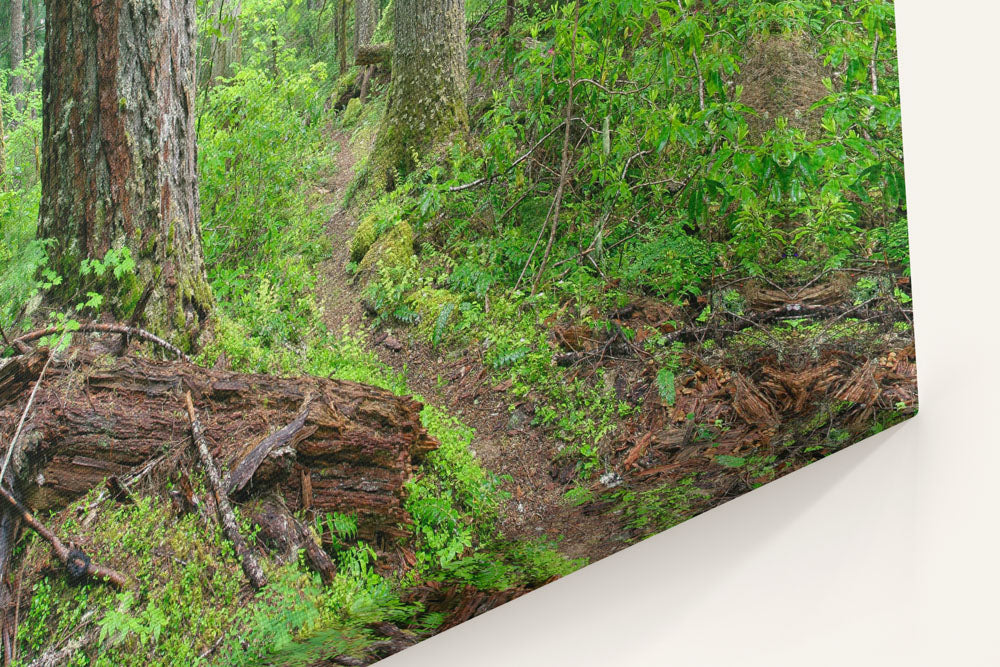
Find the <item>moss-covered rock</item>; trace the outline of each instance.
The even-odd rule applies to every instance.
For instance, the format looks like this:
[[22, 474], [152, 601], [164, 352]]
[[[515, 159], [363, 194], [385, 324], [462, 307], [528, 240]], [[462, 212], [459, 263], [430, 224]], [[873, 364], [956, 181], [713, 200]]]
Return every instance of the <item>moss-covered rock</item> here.
[[351, 98], [348, 102], [342, 116], [342, 125], [345, 127], [351, 127], [355, 125], [360, 118], [363, 106], [359, 98]]
[[359, 267], [359, 274], [370, 274], [380, 265], [386, 268], [405, 264], [413, 254], [414, 235], [411, 226], [405, 221], [400, 221], [393, 228], [373, 242], [361, 261]]
[[[449, 311], [448, 320], [454, 316], [461, 297], [448, 290], [429, 287], [423, 287], [406, 296], [408, 303], [419, 315], [418, 333], [420, 337], [435, 343], [443, 336], [444, 332], [438, 332], [438, 320], [447, 307]], [[446, 320], [441, 326], [446, 328], [448, 323]]]
[[361, 262], [372, 245], [376, 240], [378, 236], [378, 226], [375, 214], [369, 214], [360, 220], [352, 238], [350, 245], [350, 257], [352, 261]]

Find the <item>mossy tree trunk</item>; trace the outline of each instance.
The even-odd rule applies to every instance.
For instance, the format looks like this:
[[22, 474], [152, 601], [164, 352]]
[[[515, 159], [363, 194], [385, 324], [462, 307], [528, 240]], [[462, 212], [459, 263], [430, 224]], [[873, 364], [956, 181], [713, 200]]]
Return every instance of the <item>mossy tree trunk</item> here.
[[391, 187], [393, 171], [409, 172], [413, 166], [413, 154], [422, 155], [456, 134], [468, 132], [466, 97], [468, 85], [464, 0], [394, 0], [394, 34], [390, 98], [369, 170], [370, 177], [384, 178]]
[[213, 303], [205, 272], [200, 235], [195, 136], [195, 0], [47, 0], [46, 43], [43, 78], [43, 157], [39, 236], [56, 240], [50, 251], [53, 267], [68, 281], [62, 297], [70, 297], [82, 258], [102, 258], [108, 249], [128, 246], [137, 264], [136, 280], [126, 281], [111, 304], [119, 316], [128, 315], [147, 284], [153, 289], [144, 314], [148, 327], [171, 337], [183, 347], [190, 349]]

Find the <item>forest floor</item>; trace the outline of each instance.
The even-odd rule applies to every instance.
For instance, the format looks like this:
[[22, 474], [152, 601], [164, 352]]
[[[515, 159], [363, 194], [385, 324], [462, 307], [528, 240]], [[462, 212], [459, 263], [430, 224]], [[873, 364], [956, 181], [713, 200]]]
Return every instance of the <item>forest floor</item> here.
[[559, 550], [569, 558], [587, 558], [591, 563], [617, 551], [629, 543], [613, 513], [589, 511], [586, 506], [573, 506], [564, 499], [565, 486], [553, 479], [549, 468], [559, 443], [528, 423], [531, 419], [520, 410], [510, 411], [511, 403], [502, 385], [491, 386], [482, 362], [463, 351], [442, 354], [428, 345], [390, 331], [373, 331], [365, 316], [359, 288], [345, 270], [349, 257], [349, 244], [357, 222], [351, 210], [343, 206], [344, 196], [353, 177], [356, 158], [349, 133], [334, 129], [328, 135], [334, 155], [334, 169], [322, 183], [323, 199], [334, 210], [326, 225], [332, 244], [332, 255], [320, 265], [317, 290], [327, 327], [336, 332], [346, 327], [351, 331], [365, 332], [366, 343], [385, 364], [404, 374], [411, 390], [426, 402], [445, 408], [475, 430], [472, 449], [485, 468], [504, 478], [504, 489], [511, 494], [502, 516], [501, 529], [506, 539], [545, 537], [560, 541]]

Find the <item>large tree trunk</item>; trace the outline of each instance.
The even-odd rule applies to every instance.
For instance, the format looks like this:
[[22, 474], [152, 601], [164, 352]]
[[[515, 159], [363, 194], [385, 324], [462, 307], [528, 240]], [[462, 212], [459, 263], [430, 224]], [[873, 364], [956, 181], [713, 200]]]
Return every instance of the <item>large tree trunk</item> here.
[[[21, 65], [23, 58], [24, 32], [23, 9], [23, 0], [11, 0], [10, 19], [10, 62], [12, 70], [17, 70]], [[23, 100], [21, 96], [23, 92], [23, 81], [21, 75], [13, 75], [10, 82], [10, 92], [15, 97], [17, 111], [23, 110]]]
[[[279, 495], [289, 510], [356, 513], [359, 538], [384, 549], [406, 534], [410, 519], [404, 508], [404, 485], [418, 462], [437, 445], [420, 423], [420, 403], [365, 384], [319, 378], [282, 378], [204, 369], [185, 362], [162, 362], [131, 356], [110, 360], [84, 348], [73, 348], [70, 353], [51, 362], [40, 385], [12, 463], [14, 487], [26, 504], [39, 513], [60, 509], [112, 476], [124, 476], [163, 456], [163, 468], [192, 457], [191, 428], [183, 394], [190, 390], [217, 465], [233, 473], [231, 495], [237, 499]], [[9, 442], [47, 355], [44, 350], [0, 361], [0, 441]], [[271, 434], [273, 446], [265, 456], [256, 446]], [[290, 424], [282, 435], [275, 431]]]
[[354, 53], [356, 59], [359, 48], [371, 43], [379, 18], [379, 5], [377, 0], [356, 0], [355, 7], [355, 36]]
[[50, 253], [54, 268], [66, 278], [63, 295], [71, 295], [81, 258], [102, 258], [108, 249], [129, 246], [137, 265], [137, 280], [125, 285], [112, 304], [122, 315], [132, 308], [147, 285], [152, 285], [152, 296], [145, 313], [150, 328], [171, 335], [182, 347], [191, 348], [213, 303], [205, 274], [199, 227], [199, 206], [196, 169], [195, 122], [194, 0], [104, 0], [47, 0], [46, 37], [43, 82], [43, 156], [39, 236], [56, 239]]
[[369, 172], [369, 178], [384, 179], [388, 185], [392, 172], [397, 169], [405, 173], [413, 168], [413, 152], [421, 155], [455, 135], [468, 131], [468, 115], [466, 106], [467, 78], [464, 0], [395, 0], [391, 93]]
[[[354, 55], [355, 64], [357, 64], [360, 48], [370, 45], [379, 19], [379, 0], [355, 0], [355, 32]], [[360, 100], [363, 104], [366, 101], [369, 83], [373, 67], [365, 66], [361, 74], [362, 78], [360, 93]]]

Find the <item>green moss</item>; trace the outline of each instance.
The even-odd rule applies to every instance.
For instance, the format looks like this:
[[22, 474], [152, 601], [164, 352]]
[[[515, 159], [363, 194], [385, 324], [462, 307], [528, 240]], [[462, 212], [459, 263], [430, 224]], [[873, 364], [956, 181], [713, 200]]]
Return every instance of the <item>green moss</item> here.
[[400, 221], [387, 233], [374, 242], [365, 254], [359, 266], [359, 272], [369, 274], [380, 265], [387, 268], [404, 265], [413, 254], [413, 248], [414, 238], [411, 226], [405, 221]]
[[[419, 315], [419, 323], [417, 329], [419, 335], [426, 340], [433, 340], [435, 332], [438, 327], [438, 320], [444, 308], [449, 304], [454, 308], [458, 306], [461, 297], [448, 290], [429, 287], [422, 287], [407, 296], [407, 300], [411, 306]], [[446, 331], [448, 323], [443, 323]]]
[[360, 117], [363, 106], [359, 98], [352, 98], [348, 103], [342, 115], [342, 123], [344, 127], [350, 127], [356, 124]]
[[369, 214], [360, 220], [352, 238], [350, 248], [350, 256], [352, 261], [360, 263], [378, 236], [377, 221], [375, 214]]

